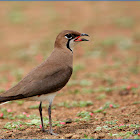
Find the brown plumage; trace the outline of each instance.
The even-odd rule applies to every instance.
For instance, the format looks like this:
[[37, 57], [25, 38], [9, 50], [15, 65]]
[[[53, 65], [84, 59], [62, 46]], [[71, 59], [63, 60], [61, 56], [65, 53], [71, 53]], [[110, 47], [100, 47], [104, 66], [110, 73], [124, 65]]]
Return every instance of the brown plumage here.
[[49, 109], [48, 107], [49, 117], [50, 128], [49, 133], [54, 134], [52, 130], [51, 117], [51, 106], [53, 99], [55, 95], [53, 93], [63, 88], [71, 77], [73, 68], [73, 58], [72, 45], [76, 44], [77, 42], [84, 41], [89, 41], [83, 38], [82, 39], [78, 39], [82, 36], [89, 36], [86, 34], [82, 34], [78, 32], [70, 30], [63, 30], [57, 37], [55, 43], [54, 49], [50, 56], [45, 61], [35, 68], [26, 76], [15, 86], [5, 92], [1, 94], [0, 95], [0, 103], [13, 100], [21, 99], [25, 98], [26, 99], [33, 100], [37, 100], [41, 101], [40, 103], [40, 107], [39, 108], [42, 126], [42, 130], [44, 131], [43, 121], [42, 116], [42, 109], [41, 105], [42, 105], [42, 101], [46, 100], [50, 101], [49, 102]]
[[65, 86], [65, 85], [68, 81], [72, 73], [72, 55], [68, 54], [68, 52], [67, 50], [63, 50], [63, 51], [56, 47], [48, 59], [40, 65], [34, 69], [24, 78], [15, 86], [4, 93], [2, 94], [0, 94], [0, 102], [2, 102], [19, 99], [30, 97], [37, 95], [45, 94], [55, 92], [59, 90], [63, 87]]

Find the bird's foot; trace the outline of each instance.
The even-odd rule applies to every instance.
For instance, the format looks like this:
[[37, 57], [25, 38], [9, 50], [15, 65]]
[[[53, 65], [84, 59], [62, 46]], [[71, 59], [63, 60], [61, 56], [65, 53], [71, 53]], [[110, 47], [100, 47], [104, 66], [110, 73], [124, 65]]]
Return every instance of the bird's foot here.
[[42, 127], [42, 132], [46, 132], [52, 134], [50, 135], [58, 136], [58, 134], [53, 132], [53, 130], [46, 130], [43, 128]]
[[51, 135], [58, 136], [58, 134], [53, 132], [53, 130], [50, 130], [49, 132]]

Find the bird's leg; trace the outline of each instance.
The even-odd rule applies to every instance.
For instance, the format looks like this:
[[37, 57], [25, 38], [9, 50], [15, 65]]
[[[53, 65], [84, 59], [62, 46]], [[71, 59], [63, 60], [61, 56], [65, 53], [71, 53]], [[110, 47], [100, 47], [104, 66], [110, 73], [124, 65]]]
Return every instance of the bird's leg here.
[[42, 114], [42, 102], [40, 102], [39, 109], [40, 117], [41, 119], [42, 131], [45, 132], [43, 121]]
[[49, 105], [48, 109], [49, 119], [49, 123], [50, 127], [49, 131], [51, 135], [53, 135], [57, 136], [59, 134], [54, 133], [52, 128], [52, 124], [51, 113], [51, 106], [52, 102], [50, 102]]

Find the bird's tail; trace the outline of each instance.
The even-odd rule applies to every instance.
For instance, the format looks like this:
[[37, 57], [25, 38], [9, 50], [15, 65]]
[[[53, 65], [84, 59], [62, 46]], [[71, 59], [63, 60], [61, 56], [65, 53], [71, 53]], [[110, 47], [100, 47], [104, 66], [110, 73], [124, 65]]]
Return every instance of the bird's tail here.
[[[5, 103], [5, 102], [19, 99], [26, 98], [24, 95], [20, 94], [17, 93], [19, 92], [17, 86], [17, 85], [13, 87], [3, 93], [0, 94], [0, 105], [1, 103]], [[13, 95], [13, 93], [14, 93], [14, 94]]]
[[8, 97], [1, 97], [0, 95], [0, 104], [5, 102], [9, 101]]
[[0, 104], [8, 101], [16, 100], [24, 98], [27, 98], [20, 94], [19, 95], [11, 96], [0, 96]]

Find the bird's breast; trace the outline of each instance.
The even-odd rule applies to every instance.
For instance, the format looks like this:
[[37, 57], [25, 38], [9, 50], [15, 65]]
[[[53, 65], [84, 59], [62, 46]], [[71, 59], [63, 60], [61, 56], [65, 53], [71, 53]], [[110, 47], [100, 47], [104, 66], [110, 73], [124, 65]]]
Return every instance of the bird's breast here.
[[33, 101], [45, 101], [52, 102], [57, 93], [55, 92], [56, 93], [51, 93], [47, 94], [39, 95], [31, 97], [30, 97], [26, 100]]

